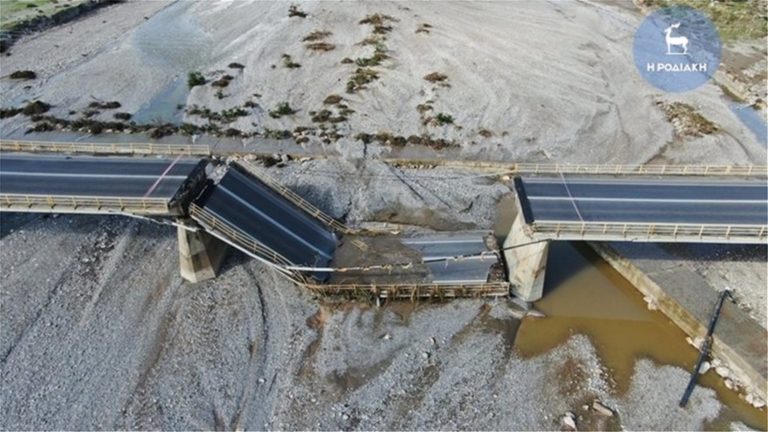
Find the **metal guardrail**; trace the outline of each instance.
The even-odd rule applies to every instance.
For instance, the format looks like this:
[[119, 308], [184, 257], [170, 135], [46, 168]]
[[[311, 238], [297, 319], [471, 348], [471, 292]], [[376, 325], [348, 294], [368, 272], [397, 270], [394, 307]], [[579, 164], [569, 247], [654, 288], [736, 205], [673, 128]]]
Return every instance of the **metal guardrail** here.
[[328, 215], [276, 180], [267, 174], [261, 169], [249, 162], [244, 160], [240, 160], [235, 163], [257, 178], [292, 203], [310, 215], [323, 223], [332, 229], [343, 234], [349, 234], [355, 231]]
[[632, 240], [636, 241], [649, 240], [659, 241], [667, 239], [671, 241], [705, 242], [710, 241], [742, 243], [765, 243], [768, 239], [768, 225], [718, 225], [696, 224], [656, 224], [622, 223], [578, 222], [534, 222], [529, 226], [534, 237], [567, 240]]
[[1, 193], [0, 198], [0, 211], [21, 211], [71, 213], [111, 213], [116, 212], [143, 214], [163, 215], [170, 214], [169, 201], [162, 198], [132, 198], [110, 197], [73, 196], [30, 195]]
[[259, 242], [255, 239], [230, 226], [210, 212], [192, 202], [190, 205], [190, 216], [206, 228], [210, 230], [217, 231], [246, 249], [275, 264], [286, 266], [293, 265], [291, 262], [278, 253]]
[[639, 165], [611, 164], [575, 164], [543, 163], [508, 163], [502, 162], [446, 160], [434, 159], [398, 159], [384, 159], [386, 162], [410, 166], [417, 165], [435, 165], [458, 168], [469, 168], [496, 171], [500, 174], [515, 175], [558, 174], [626, 175], [658, 175], [681, 176], [755, 176], [768, 177], [768, 165], [724, 165], [720, 164], [698, 165], [663, 165], [659, 164]]
[[72, 153], [105, 154], [150, 155], [173, 155], [206, 156], [211, 154], [210, 147], [206, 145], [178, 144], [138, 143], [109, 143], [75, 142], [33, 141], [9, 140], [0, 140], [0, 151], [19, 152], [49, 152]]
[[311, 284], [303, 284], [306, 288], [320, 295], [330, 295], [349, 296], [358, 298], [368, 296], [386, 299], [409, 299], [413, 301], [420, 298], [430, 298], [435, 299], [465, 297], [473, 298], [482, 297], [499, 297], [509, 295], [510, 284], [505, 282], [488, 282], [490, 283], [456, 285], [446, 284], [335, 284], [331, 285]]

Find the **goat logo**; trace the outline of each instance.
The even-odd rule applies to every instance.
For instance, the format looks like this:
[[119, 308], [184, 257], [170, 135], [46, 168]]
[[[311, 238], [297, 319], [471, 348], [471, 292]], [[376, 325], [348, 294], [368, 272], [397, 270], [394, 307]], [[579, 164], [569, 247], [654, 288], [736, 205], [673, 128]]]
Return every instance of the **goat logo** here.
[[[665, 36], [666, 47], [667, 47], [666, 55], [687, 55], [688, 51], [688, 38], [684, 36], [672, 36], [672, 31], [678, 29], [680, 26], [680, 21], [671, 25], [664, 30]], [[682, 53], [678, 50], [673, 50], [672, 46], [678, 46], [682, 47]]]

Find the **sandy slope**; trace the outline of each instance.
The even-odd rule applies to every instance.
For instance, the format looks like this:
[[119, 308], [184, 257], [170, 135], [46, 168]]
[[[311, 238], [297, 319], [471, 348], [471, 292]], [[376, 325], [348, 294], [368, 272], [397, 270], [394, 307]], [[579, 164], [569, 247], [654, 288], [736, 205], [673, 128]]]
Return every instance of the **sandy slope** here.
[[[682, 95], [661, 94], [640, 78], [634, 68], [631, 49], [633, 33], [642, 16], [630, 8], [583, 1], [559, 2], [535, 1], [507, 2], [423, 2], [409, 5], [381, 2], [340, 3], [320, 2], [300, 4], [308, 18], [288, 17], [288, 3], [274, 2], [178, 2], [137, 25], [136, 17], [159, 9], [161, 2], [145, 2], [123, 7], [126, 22], [136, 26], [114, 38], [104, 37], [100, 47], [81, 59], [78, 44], [71, 40], [58, 49], [70, 59], [62, 68], [51, 69], [50, 60], [22, 41], [3, 65], [9, 70], [32, 66], [45, 71], [45, 79], [26, 91], [21, 84], [2, 81], [4, 105], [35, 97], [54, 103], [59, 114], [84, 108], [93, 98], [119, 101], [131, 113], [197, 68], [212, 80], [227, 72], [236, 76], [219, 100], [210, 85], [195, 87], [184, 102], [206, 106], [217, 112], [254, 99], [259, 105], [231, 125], [245, 131], [313, 126], [309, 112], [322, 110], [325, 96], [341, 94], [354, 113], [337, 126], [344, 136], [342, 144], [359, 132], [374, 133], [383, 131], [405, 136], [421, 133], [458, 140], [466, 154], [491, 159], [517, 159], [580, 162], [645, 162], [662, 153], [663, 160], [700, 163], [764, 161], [767, 153], [729, 109], [720, 89], [712, 84]], [[357, 22], [375, 11], [397, 18], [384, 42], [390, 58], [374, 68], [381, 77], [356, 94], [345, 94], [345, 85], [357, 66], [339, 63], [345, 56], [354, 59], [371, 55], [373, 47], [358, 45], [373, 29]], [[654, 102], [658, 100], [683, 100], [720, 126], [724, 132], [701, 138], [679, 138]], [[455, 125], [424, 126], [416, 106], [432, 100], [432, 115], [441, 112], [454, 116]], [[308, 51], [302, 38], [316, 29], [333, 32], [326, 40], [337, 47], [330, 52]], [[300, 112], [274, 120], [267, 113], [285, 100]], [[450, 88], [430, 83], [421, 78], [431, 72], [445, 73]], [[282, 54], [289, 54], [302, 67], [289, 69], [282, 66]], [[72, 27], [77, 32], [99, 18], [93, 16]], [[234, 60], [246, 66], [242, 73], [226, 68]], [[432, 25], [428, 33], [415, 33], [423, 22]], [[6, 121], [6, 132], [18, 127], [14, 121]], [[486, 128], [492, 135], [486, 138], [477, 133]], [[187, 116], [187, 121], [200, 122], [198, 117]], [[84, 33], [85, 39], [101, 37]]]

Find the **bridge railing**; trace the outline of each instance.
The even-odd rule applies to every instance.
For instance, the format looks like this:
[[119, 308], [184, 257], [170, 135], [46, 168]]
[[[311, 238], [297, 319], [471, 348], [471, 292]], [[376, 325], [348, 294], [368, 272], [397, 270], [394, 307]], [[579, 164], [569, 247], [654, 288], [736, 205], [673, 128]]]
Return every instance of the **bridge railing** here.
[[78, 142], [32, 141], [6, 140], [0, 140], [0, 151], [27, 152], [51, 152], [101, 154], [153, 155], [175, 155], [206, 156], [211, 154], [210, 147], [206, 145], [180, 144], [142, 143], [112, 143]]
[[121, 212], [144, 214], [170, 214], [168, 199], [162, 198], [135, 198], [113, 197], [73, 196], [38, 195], [15, 194], [1, 193], [0, 198], [0, 209], [8, 211], [28, 211], [96, 213]]
[[413, 301], [420, 298], [484, 297], [505, 296], [509, 294], [510, 283], [505, 282], [488, 282], [473, 284], [440, 284], [430, 283], [420, 284], [416, 283], [412, 284], [405, 283], [401, 284], [303, 284], [306, 288], [318, 294], [325, 295], [335, 295], [357, 297], [371, 296], [388, 299], [409, 299]]
[[650, 239], [665, 240], [718, 240], [743, 241], [749, 243], [761, 243], [768, 240], [768, 226], [762, 225], [719, 225], [697, 224], [659, 224], [625, 223], [577, 222], [534, 222], [530, 227], [534, 236], [558, 239], [618, 239], [635, 240]]
[[746, 165], [742, 166], [734, 165], [666, 165], [661, 164], [635, 165], [607, 164], [548, 164], [526, 163], [516, 163], [511, 166], [515, 174], [588, 174], [611, 175], [651, 175], [700, 176], [768, 176], [768, 165]]
[[[272, 263], [282, 266], [291, 266], [294, 264], [280, 254], [264, 245], [252, 237], [247, 235], [236, 229], [210, 212], [194, 203], [191, 203], [189, 209], [190, 216], [209, 231], [217, 232], [238, 246]], [[301, 282], [305, 282], [305, 277], [297, 272], [290, 272], [292, 277]]]
[[246, 160], [238, 160], [236, 163], [289, 201], [332, 229], [344, 234], [348, 234], [353, 232], [353, 230], [325, 213], [285, 186], [270, 176], [263, 170]]

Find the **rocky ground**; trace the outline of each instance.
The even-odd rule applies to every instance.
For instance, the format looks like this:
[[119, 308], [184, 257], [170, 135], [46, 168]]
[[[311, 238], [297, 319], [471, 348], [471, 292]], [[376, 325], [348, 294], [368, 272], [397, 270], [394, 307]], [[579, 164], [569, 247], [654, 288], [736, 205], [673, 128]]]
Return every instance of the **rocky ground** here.
[[[65, 429], [112, 428], [148, 429], [233, 428], [328, 429], [560, 429], [570, 411], [578, 428], [699, 429], [717, 419], [725, 409], [712, 390], [698, 387], [687, 410], [676, 409], [676, 401], [689, 376], [687, 370], [638, 359], [628, 390], [619, 391], [588, 337], [576, 334], [559, 346], [534, 357], [521, 355], [514, 346], [522, 315], [506, 301], [459, 300], [443, 304], [395, 304], [382, 307], [317, 299], [264, 266], [237, 253], [229, 257], [219, 278], [193, 286], [180, 280], [174, 230], [170, 227], [126, 218], [3, 214], [0, 244], [0, 316], [4, 316], [0, 335], [3, 429]], [[497, 199], [510, 190], [502, 183], [463, 170], [394, 170], [376, 162], [360, 167], [344, 161], [316, 161], [269, 168], [271, 172], [331, 214], [358, 223], [387, 220], [380, 213], [393, 201], [412, 211], [401, 221], [415, 230], [443, 222], [491, 229]], [[609, 417], [590, 407], [597, 399], [614, 411]], [[537, 332], [536, 318], [525, 317], [526, 331]], [[425, 219], [423, 210], [441, 209]], [[337, 175], [348, 170], [358, 173], [356, 177]], [[313, 176], [312, 188], [301, 180]]]

